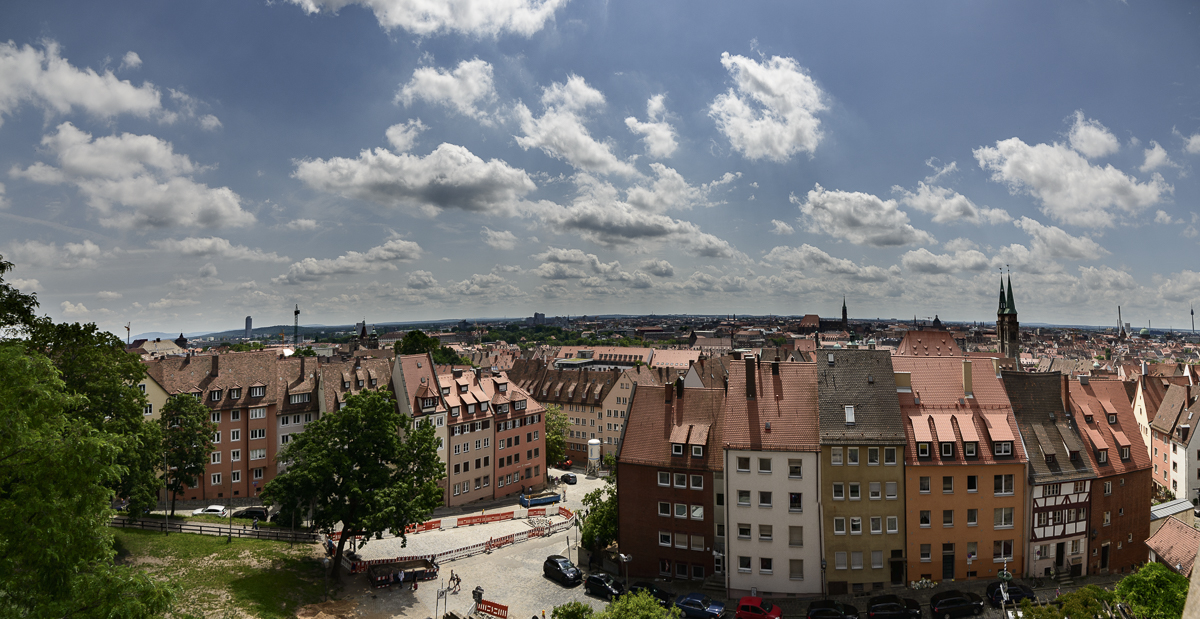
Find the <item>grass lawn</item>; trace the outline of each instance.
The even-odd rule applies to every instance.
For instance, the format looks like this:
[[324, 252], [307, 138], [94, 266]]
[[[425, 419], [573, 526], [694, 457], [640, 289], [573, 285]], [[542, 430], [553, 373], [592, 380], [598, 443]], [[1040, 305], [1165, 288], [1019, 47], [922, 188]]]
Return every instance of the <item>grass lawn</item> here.
[[177, 533], [167, 536], [162, 533], [127, 529], [114, 529], [118, 561], [142, 567], [151, 577], [176, 584], [179, 589], [173, 617], [220, 617], [245, 615], [267, 619], [292, 618], [299, 607], [322, 600], [323, 573], [316, 544], [296, 544], [290, 547], [286, 542], [235, 538], [230, 545], [224, 537]]

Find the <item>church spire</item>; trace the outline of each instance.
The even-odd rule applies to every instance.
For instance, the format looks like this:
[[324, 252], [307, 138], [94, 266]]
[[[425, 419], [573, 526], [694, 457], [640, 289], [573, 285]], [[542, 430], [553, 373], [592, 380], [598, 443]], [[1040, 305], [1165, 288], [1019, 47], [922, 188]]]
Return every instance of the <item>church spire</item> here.
[[1006, 313], [1006, 299], [1003, 275], [1002, 273], [1000, 283], [999, 302], [997, 314], [1002, 315]]
[[1006, 309], [1006, 313], [1016, 314], [1017, 312], [1015, 305], [1011, 280], [1011, 272], [1008, 273], [1008, 287]]

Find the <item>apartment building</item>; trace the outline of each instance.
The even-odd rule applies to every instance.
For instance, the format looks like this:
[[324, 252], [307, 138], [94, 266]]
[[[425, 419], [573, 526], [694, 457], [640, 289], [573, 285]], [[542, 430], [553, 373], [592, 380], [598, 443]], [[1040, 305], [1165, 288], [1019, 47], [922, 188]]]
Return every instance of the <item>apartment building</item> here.
[[705, 580], [719, 567], [714, 554], [714, 540], [718, 532], [714, 513], [724, 502], [724, 487], [719, 485], [716, 476], [722, 472], [722, 417], [724, 413], [725, 393], [723, 389], [686, 389], [680, 379], [674, 385], [633, 387], [625, 437], [617, 453], [619, 482], [617, 489], [619, 520], [619, 549], [632, 557], [627, 573], [634, 578], [668, 577], [678, 579]]
[[1005, 567], [1017, 577], [1024, 575], [1026, 476], [1026, 457], [1012, 409], [1000, 379], [999, 365], [992, 360], [978, 361], [962, 357], [893, 356], [892, 361], [900, 407], [905, 419], [908, 443], [905, 450], [907, 579], [929, 578], [934, 580], [993, 579]]
[[1150, 457], [1129, 439], [1139, 430], [1125, 385], [1120, 380], [1103, 380], [1082, 376], [1069, 382], [1069, 403], [1071, 412], [1085, 439], [1084, 457], [1088, 457], [1096, 476], [1090, 498], [1089, 572], [1095, 574], [1126, 573], [1147, 560], [1148, 550], [1145, 541], [1149, 536], [1150, 509], [1153, 487]]
[[1029, 534], [1026, 550], [1026, 574], [1041, 576], [1067, 575], [1074, 577], [1086, 575], [1091, 499], [1096, 473], [1085, 453], [1086, 449], [1078, 425], [1069, 413], [1067, 377], [1059, 373], [1033, 373], [1002, 371], [1002, 377], [1028, 456], [1029, 492], [1024, 516]]
[[906, 522], [904, 453], [907, 441], [898, 400], [891, 358], [887, 351], [861, 350], [818, 350], [816, 368], [820, 408], [820, 490], [827, 592], [832, 595], [884, 590], [887, 586], [905, 586], [905, 530]]
[[1133, 401], [1133, 410], [1145, 448], [1148, 452], [1152, 451], [1150, 423], [1158, 409], [1167, 390], [1168, 384], [1161, 378], [1141, 374], [1136, 377], [1137, 385]]
[[726, 585], [729, 597], [736, 598], [745, 595], [771, 596], [814, 595], [821, 593], [821, 524], [818, 479], [819, 441], [816, 367], [812, 363], [762, 362], [750, 356], [731, 365], [723, 425], [723, 491], [717, 509], [723, 511], [724, 521], [717, 524], [717, 551], [724, 555], [716, 568], [727, 572]]
[[[1190, 447], [1198, 420], [1193, 417], [1200, 390], [1190, 385], [1169, 384], [1151, 423], [1151, 448], [1150, 452], [1154, 482], [1168, 490], [1177, 498], [1196, 499], [1200, 484], [1200, 469], [1194, 459], [1189, 462]], [[1197, 470], [1193, 475], [1190, 470]], [[1148, 380], [1158, 380], [1152, 377]]]

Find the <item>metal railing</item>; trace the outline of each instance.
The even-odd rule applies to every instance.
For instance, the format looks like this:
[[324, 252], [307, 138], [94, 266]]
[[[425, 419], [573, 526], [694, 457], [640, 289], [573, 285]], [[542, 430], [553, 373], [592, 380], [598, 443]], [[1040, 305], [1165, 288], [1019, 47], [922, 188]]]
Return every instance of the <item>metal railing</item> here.
[[204, 523], [178, 522], [165, 523], [159, 520], [112, 518], [109, 526], [172, 533], [188, 533], [218, 536], [235, 536], [241, 538], [251, 538], [293, 542], [318, 542], [320, 537], [316, 533], [268, 528], [257, 529], [242, 527]]

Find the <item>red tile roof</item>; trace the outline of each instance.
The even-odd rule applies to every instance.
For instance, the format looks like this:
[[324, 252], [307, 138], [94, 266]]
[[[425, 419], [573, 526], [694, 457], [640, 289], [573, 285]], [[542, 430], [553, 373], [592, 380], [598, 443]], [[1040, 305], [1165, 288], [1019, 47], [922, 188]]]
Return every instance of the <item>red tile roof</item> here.
[[774, 451], [820, 451], [819, 407], [816, 363], [778, 362], [779, 375], [773, 374], [772, 362], [751, 363], [757, 397], [751, 399], [747, 397], [747, 362], [734, 361], [729, 368], [729, 383], [723, 431], [723, 445], [729, 448]]
[[1145, 543], [1157, 556], [1158, 561], [1165, 564], [1174, 570], [1176, 565], [1180, 566], [1180, 572], [1185, 576], [1190, 576], [1200, 544], [1200, 532], [1174, 517], [1168, 517], [1160, 528]]
[[[1075, 415], [1075, 422], [1096, 449], [1108, 449], [1107, 462], [1102, 464], [1097, 461], [1095, 450], [1084, 450], [1099, 478], [1150, 468], [1150, 456], [1146, 449], [1130, 449], [1130, 459], [1122, 460], [1119, 453], [1113, 453], [1114, 447], [1119, 444], [1116, 434], [1140, 433], [1123, 381], [1098, 379], [1093, 377], [1083, 386], [1077, 378], [1069, 382], [1069, 404]], [[1111, 410], [1116, 416], [1116, 423], [1109, 423], [1107, 410]], [[1089, 423], [1083, 414], [1085, 410], [1090, 411], [1094, 418]]]
[[[618, 455], [620, 463], [717, 471], [722, 470], [723, 462], [721, 422], [725, 406], [725, 394], [723, 389], [685, 389], [683, 397], [677, 397], [674, 385], [648, 386], [639, 384], [635, 387], [628, 414], [624, 436]], [[698, 425], [710, 427], [703, 457], [694, 458], [688, 449], [683, 456], [672, 456], [671, 442], [685, 442], [689, 433]], [[667, 391], [672, 392], [668, 400]]]

